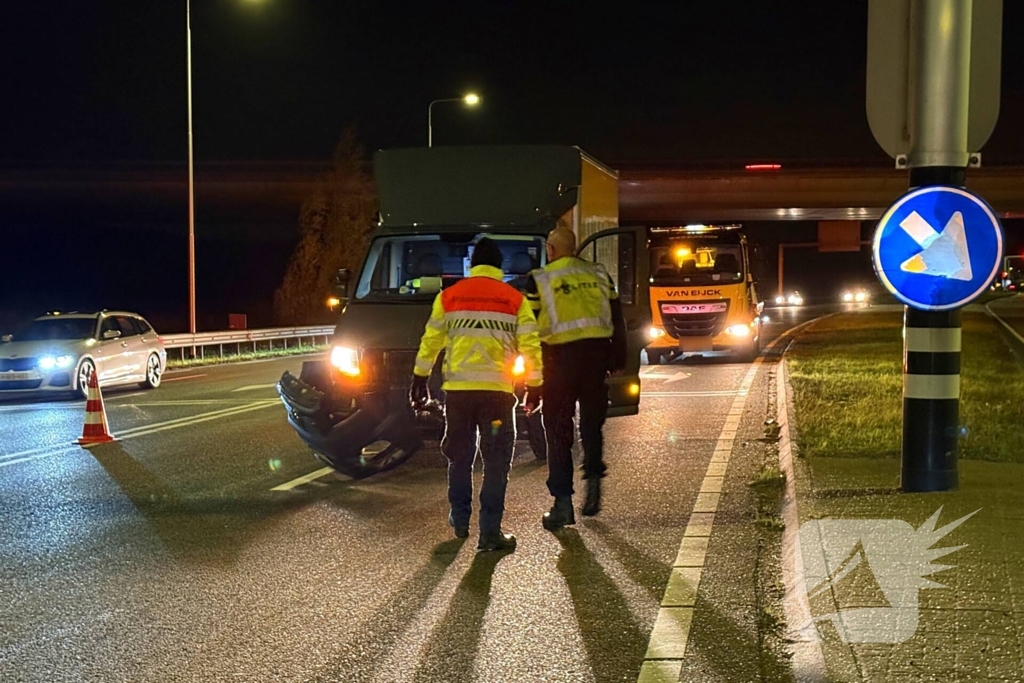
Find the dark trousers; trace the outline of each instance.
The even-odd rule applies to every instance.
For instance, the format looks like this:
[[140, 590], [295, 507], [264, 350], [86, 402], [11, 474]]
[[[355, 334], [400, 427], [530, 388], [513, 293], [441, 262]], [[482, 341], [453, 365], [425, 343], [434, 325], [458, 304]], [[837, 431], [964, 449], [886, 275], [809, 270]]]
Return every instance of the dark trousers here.
[[572, 448], [575, 438], [574, 419], [578, 402], [580, 418], [580, 433], [584, 453], [583, 478], [603, 477], [606, 469], [603, 459], [603, 439], [602, 430], [608, 410], [608, 388], [605, 382], [612, 348], [608, 339], [588, 339], [570, 343], [543, 347], [543, 420], [547, 437], [549, 474], [547, 485], [552, 497], [570, 497], [573, 493], [573, 473]]
[[451, 507], [450, 520], [455, 525], [468, 524], [471, 514], [473, 487], [472, 476], [479, 438], [479, 445], [483, 461], [483, 483], [480, 493], [480, 511], [479, 524], [481, 534], [492, 534], [500, 531], [507, 485], [515, 441], [514, 409], [515, 399], [512, 394], [498, 391], [447, 391], [445, 399], [445, 434], [440, 448], [448, 461], [448, 499]]

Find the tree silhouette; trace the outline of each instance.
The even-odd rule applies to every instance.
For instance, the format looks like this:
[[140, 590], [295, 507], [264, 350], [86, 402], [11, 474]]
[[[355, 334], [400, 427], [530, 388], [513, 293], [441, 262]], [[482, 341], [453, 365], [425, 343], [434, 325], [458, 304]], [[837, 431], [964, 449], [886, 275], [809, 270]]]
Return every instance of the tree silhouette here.
[[316, 185], [312, 193], [302, 204], [299, 217], [299, 241], [289, 261], [283, 281], [275, 292], [274, 301], [275, 316], [280, 324], [296, 325], [330, 321], [334, 316], [325, 305], [338, 269], [345, 267], [356, 271], [366, 251], [376, 212], [376, 201], [372, 178], [369, 173], [363, 147], [357, 143], [354, 127], [344, 129], [334, 152], [332, 168]]

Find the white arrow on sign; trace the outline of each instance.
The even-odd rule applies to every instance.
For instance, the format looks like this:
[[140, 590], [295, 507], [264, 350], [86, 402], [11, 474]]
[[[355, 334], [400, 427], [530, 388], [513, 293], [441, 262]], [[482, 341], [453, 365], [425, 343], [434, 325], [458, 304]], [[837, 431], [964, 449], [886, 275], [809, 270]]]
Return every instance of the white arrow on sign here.
[[962, 213], [955, 211], [940, 234], [921, 215], [914, 211], [900, 223], [900, 227], [923, 248], [921, 252], [903, 262], [899, 268], [905, 272], [965, 281], [971, 281], [973, 277]]

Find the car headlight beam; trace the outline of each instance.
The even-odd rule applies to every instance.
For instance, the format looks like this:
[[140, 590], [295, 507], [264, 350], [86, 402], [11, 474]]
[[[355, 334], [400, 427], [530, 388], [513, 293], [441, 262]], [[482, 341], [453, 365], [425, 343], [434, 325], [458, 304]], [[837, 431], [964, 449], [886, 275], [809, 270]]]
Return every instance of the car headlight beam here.
[[340, 346], [336, 346], [331, 350], [330, 361], [332, 365], [343, 374], [354, 377], [360, 375], [359, 358], [358, 350]]

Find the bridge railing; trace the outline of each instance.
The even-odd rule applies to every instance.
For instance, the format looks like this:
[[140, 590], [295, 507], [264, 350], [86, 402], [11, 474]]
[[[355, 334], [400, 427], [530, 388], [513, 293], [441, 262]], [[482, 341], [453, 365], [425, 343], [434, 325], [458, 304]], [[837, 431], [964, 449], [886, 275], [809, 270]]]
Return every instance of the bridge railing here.
[[239, 330], [161, 335], [162, 340], [171, 357], [188, 358], [194, 348], [196, 357], [204, 357], [206, 352], [215, 350], [219, 356], [225, 356], [225, 350], [238, 354], [263, 350], [286, 349], [306, 343], [312, 346], [327, 345], [335, 330], [335, 326], [316, 326]]

